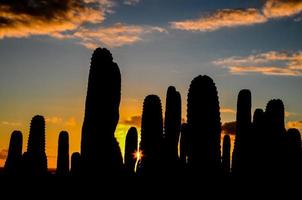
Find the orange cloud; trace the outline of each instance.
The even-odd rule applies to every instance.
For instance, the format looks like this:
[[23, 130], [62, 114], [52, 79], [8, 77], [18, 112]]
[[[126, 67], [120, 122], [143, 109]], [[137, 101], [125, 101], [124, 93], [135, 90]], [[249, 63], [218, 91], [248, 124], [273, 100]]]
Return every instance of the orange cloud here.
[[141, 125], [141, 116], [132, 116], [131, 118], [123, 121], [122, 122], [121, 124], [133, 126], [140, 127]]
[[159, 27], [145, 26], [125, 25], [127, 24], [117, 23], [112, 26], [108, 27], [102, 27], [95, 29], [81, 28], [76, 32], [74, 33], [72, 37], [81, 40], [81, 44], [88, 48], [93, 49], [103, 44], [110, 47], [118, 47], [135, 43], [142, 40], [142, 36], [149, 33], [156, 32], [168, 32], [164, 29]]
[[283, 51], [284, 52], [269, 51], [271, 52], [262, 53], [254, 55], [250, 55], [245, 57], [231, 57], [217, 60], [212, 63], [218, 65], [225, 67], [229, 69], [230, 73], [236, 74], [257, 73], [268, 75], [292, 76], [302, 76], [302, 51], [294, 53], [287, 52]]
[[294, 16], [302, 11], [302, 0], [267, 0], [264, 5], [262, 9], [249, 8], [245, 9], [226, 9], [218, 10], [208, 15], [202, 17], [198, 19], [187, 20], [174, 22], [171, 22], [171, 28], [189, 31], [204, 31], [202, 32], [210, 31], [214, 31], [222, 28], [229, 27], [246, 26], [264, 23], [271, 19]]
[[300, 130], [301, 132], [302, 130], [302, 121], [290, 121], [287, 123], [287, 127], [290, 128], [295, 128]]
[[12, 122], [6, 121], [2, 121], [1, 124], [7, 126], [20, 126], [23, 125], [19, 122]]
[[219, 10], [208, 16], [202, 17], [198, 19], [188, 20], [184, 21], [172, 22], [171, 23], [172, 28], [177, 29], [191, 31], [213, 31], [225, 27], [229, 27], [244, 26], [262, 23], [266, 22], [267, 20], [258, 10], [253, 8], [247, 9], [227, 9]]
[[220, 111], [222, 113], [230, 113], [234, 114], [237, 112], [233, 109], [227, 108], [221, 108]]
[[268, 0], [265, 4], [263, 10], [264, 15], [269, 18], [274, 18], [287, 17], [292, 16], [301, 12], [302, 10], [302, 1], [300, 0]]
[[7, 37], [27, 37], [33, 35], [51, 35], [66, 31], [74, 30], [85, 23], [101, 23], [105, 17], [105, 12], [106, 4], [108, 7], [110, 1], [98, 0], [77, 0], [79, 1], [70, 0], [61, 1], [53, 0], [43, 1], [35, 0], [29, 1], [5, 1], [0, 3], [0, 39]]
[[2, 149], [0, 152], [0, 160], [6, 160], [8, 154], [8, 150], [6, 149]]

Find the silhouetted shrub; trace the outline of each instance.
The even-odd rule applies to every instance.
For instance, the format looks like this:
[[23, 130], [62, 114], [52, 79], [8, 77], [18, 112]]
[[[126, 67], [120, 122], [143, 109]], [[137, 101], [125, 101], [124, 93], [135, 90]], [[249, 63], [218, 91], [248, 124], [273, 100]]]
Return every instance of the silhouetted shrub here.
[[135, 127], [131, 127], [128, 131], [126, 138], [125, 147], [125, 153], [124, 157], [125, 163], [125, 167], [127, 171], [130, 175], [133, 175], [135, 171], [135, 167], [137, 160], [136, 154], [138, 150], [138, 141], [137, 130]]
[[191, 83], [188, 95], [187, 112], [187, 122], [190, 128], [191, 134], [191, 142], [192, 150], [189, 162], [190, 167], [194, 175], [213, 176], [219, 176], [221, 172], [221, 162], [220, 145], [221, 127], [218, 95], [217, 90], [215, 84], [211, 78], [207, 76], [199, 76], [195, 78]]
[[76, 177], [77, 177], [81, 176], [82, 170], [82, 165], [81, 156], [79, 152], [74, 152], [71, 157], [71, 171], [70, 169], [71, 176]]
[[225, 135], [223, 141], [223, 146], [222, 163], [222, 167], [223, 175], [225, 176], [229, 176], [230, 170], [230, 152], [231, 154], [230, 149], [231, 151], [230, 137], [229, 135]]
[[56, 174], [59, 176], [67, 176], [69, 173], [69, 139], [68, 132], [64, 131], [62, 131], [59, 135], [58, 148], [57, 165]]
[[172, 86], [170, 86], [167, 91], [166, 102], [165, 122], [164, 135], [164, 146], [165, 160], [164, 158], [165, 163], [163, 167], [166, 175], [174, 175], [178, 173], [179, 163], [178, 148], [180, 131], [181, 127], [181, 97], [179, 92]]
[[97, 174], [102, 175], [117, 175], [122, 169], [123, 165], [123, 161], [119, 145], [114, 136], [114, 134], [119, 118], [119, 108], [121, 93], [121, 74], [118, 65], [113, 60], [111, 53], [107, 49], [97, 48], [94, 52], [91, 59], [91, 63], [88, 83], [88, 87], [85, 108], [85, 115], [82, 130], [81, 152], [84, 174], [93, 176]]
[[251, 92], [246, 89], [239, 91], [237, 103], [236, 126], [236, 136], [235, 140], [234, 147], [232, 162], [232, 173], [236, 175], [241, 175], [250, 173], [249, 169], [250, 165], [249, 161], [251, 154], [252, 149], [252, 145], [250, 144], [251, 140], [250, 136], [251, 132]]
[[20, 175], [22, 156], [22, 150], [23, 140], [22, 133], [19, 131], [13, 131], [13, 133], [11, 135], [8, 153], [4, 167], [4, 171], [6, 175], [11, 176], [16, 176]]
[[25, 173], [26, 175], [37, 176], [43, 176], [47, 175], [47, 159], [45, 151], [45, 121], [43, 116], [42, 116], [36, 115], [38, 116], [34, 116], [31, 122], [30, 130], [27, 147], [27, 151], [23, 155], [24, 167]]
[[145, 98], [143, 108], [142, 120], [141, 131], [141, 135], [140, 150], [143, 154], [143, 156], [139, 163], [138, 170], [139, 175], [143, 176], [147, 176], [158, 175], [161, 169], [162, 144], [163, 142], [163, 126], [162, 111], [161, 102], [159, 97], [155, 95], [150, 95]]

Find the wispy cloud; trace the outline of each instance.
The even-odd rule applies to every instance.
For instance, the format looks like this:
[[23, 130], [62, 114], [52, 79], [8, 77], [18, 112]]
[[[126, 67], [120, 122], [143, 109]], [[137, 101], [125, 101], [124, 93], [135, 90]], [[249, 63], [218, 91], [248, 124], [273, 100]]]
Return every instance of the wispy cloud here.
[[230, 73], [235, 74], [260, 73], [261, 74], [268, 75], [291, 76], [302, 76], [302, 51], [294, 52], [295, 53], [283, 51], [281, 52], [273, 51], [251, 55], [245, 57], [241, 57], [235, 56], [214, 61], [213, 64], [225, 67], [225, 68], [229, 69]]
[[139, 0], [124, 0], [123, 4], [124, 3], [126, 5], [132, 6], [137, 4], [141, 1]]
[[223, 28], [228, 27], [247, 26], [264, 23], [271, 19], [276, 19], [284, 17], [290, 17], [302, 12], [302, 0], [267, 0], [264, 5], [262, 9], [249, 8], [245, 9], [222, 9], [201, 17], [197, 19], [192, 19], [181, 21], [170, 22], [172, 28], [177, 29], [189, 31], [200, 31], [204, 32], [209, 31], [214, 31]]
[[23, 124], [19, 122], [2, 121], [1, 124], [7, 126], [16, 126], [14, 127], [20, 126]]
[[71, 117], [67, 119], [66, 120], [60, 117], [54, 116], [52, 117], [46, 117], [45, 122], [46, 120], [46, 123], [54, 125], [61, 125], [73, 127], [77, 125], [77, 123], [75, 117]]
[[287, 123], [287, 127], [290, 128], [295, 128], [300, 130], [301, 132], [302, 130], [302, 121], [290, 121], [288, 122]]
[[237, 112], [233, 109], [229, 108], [221, 108], [220, 111], [222, 113], [232, 113], [233, 114]]
[[45, 121], [46, 123], [55, 124], [61, 124], [63, 120], [62, 118], [54, 116], [55, 117], [46, 117]]
[[73, 127], [77, 125], [76, 119], [73, 117], [69, 118], [64, 124], [66, 126]]
[[[138, 42], [142, 40], [144, 35], [156, 32], [164, 33], [168, 32], [164, 29], [159, 27], [147, 26], [125, 25], [127, 24], [118, 23], [108, 27], [100, 27], [95, 29], [81, 28], [76, 32], [72, 35], [66, 35], [66, 37], [80, 40], [81, 44], [88, 48], [95, 48], [101, 45], [101, 46], [105, 45], [111, 47], [119, 47], [125, 45], [129, 45]], [[65, 37], [65, 35], [61, 35], [58, 37]]]
[[171, 28], [189, 31], [214, 31], [221, 28], [228, 27], [244, 26], [262, 23], [266, 22], [267, 18], [262, 15], [258, 10], [251, 8], [247, 9], [227, 9], [219, 10], [207, 16], [204, 16], [198, 19], [187, 20], [183, 21], [171, 22]]
[[141, 116], [133, 116], [128, 119], [123, 121], [122, 122], [121, 124], [133, 126], [140, 127], [141, 125]]

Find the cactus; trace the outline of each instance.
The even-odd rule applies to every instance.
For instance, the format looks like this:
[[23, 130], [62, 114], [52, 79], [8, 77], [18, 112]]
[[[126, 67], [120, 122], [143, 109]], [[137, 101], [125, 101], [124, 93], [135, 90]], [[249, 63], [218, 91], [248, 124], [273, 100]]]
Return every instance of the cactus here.
[[225, 135], [223, 139], [223, 146], [222, 163], [222, 168], [223, 174], [224, 176], [228, 176], [230, 172], [230, 149], [231, 151], [230, 137], [229, 135]]
[[123, 165], [123, 161], [119, 145], [114, 136], [114, 134], [119, 118], [119, 109], [121, 94], [121, 74], [118, 65], [113, 60], [111, 53], [107, 49], [97, 48], [94, 52], [91, 59], [91, 63], [88, 83], [88, 87], [85, 108], [85, 115], [82, 129], [81, 152], [84, 173], [92, 175], [101, 174], [106, 175], [110, 173], [114, 174], [121, 170]]
[[138, 141], [137, 130], [135, 127], [131, 127], [128, 131], [126, 138], [125, 149], [125, 155], [124, 157], [125, 161], [125, 165], [126, 169], [130, 174], [134, 174], [135, 170], [135, 166], [137, 161], [137, 158], [135, 154], [137, 152], [138, 148]]
[[246, 89], [239, 91], [237, 103], [236, 126], [236, 135], [233, 154], [232, 165], [232, 173], [237, 174], [247, 173], [247, 172], [249, 165], [248, 160], [250, 157], [251, 146], [249, 145], [251, 128], [251, 92]]
[[179, 92], [172, 86], [170, 86], [167, 91], [166, 102], [165, 123], [165, 143], [166, 155], [166, 159], [172, 162], [178, 160], [178, 148], [179, 138], [181, 126], [181, 97]]
[[40, 176], [45, 176], [47, 173], [47, 159], [45, 151], [45, 121], [43, 116], [36, 115], [38, 116], [34, 116], [31, 122], [30, 132], [29, 135], [27, 147], [27, 152], [24, 153], [23, 157], [25, 170], [27, 175]]
[[142, 120], [141, 129], [141, 134], [140, 151], [144, 154], [139, 164], [138, 171], [139, 175], [144, 176], [158, 175], [160, 168], [161, 156], [163, 137], [163, 126], [162, 111], [161, 102], [159, 97], [155, 95], [150, 95], [145, 98], [143, 108]]
[[191, 154], [189, 161], [189, 167], [191, 168], [191, 172], [197, 175], [206, 176], [219, 176], [221, 171], [221, 162], [220, 145], [221, 127], [219, 105], [218, 95], [217, 90], [215, 84], [211, 78], [207, 76], [198, 76], [192, 81], [189, 89], [187, 107], [187, 122], [190, 128], [191, 142], [192, 149]]
[[59, 176], [67, 176], [69, 173], [69, 139], [68, 132], [64, 131], [62, 131], [59, 135], [58, 148], [57, 165], [56, 174]]
[[185, 164], [186, 166], [189, 155], [189, 148], [190, 142], [189, 135], [190, 133], [189, 128], [187, 123], [183, 123], [181, 127], [181, 131], [180, 144], [180, 160], [184, 166]]
[[20, 174], [21, 165], [22, 157], [22, 148], [23, 140], [22, 133], [19, 131], [13, 131], [13, 133], [11, 135], [9, 147], [8, 154], [4, 167], [4, 171], [6, 175], [12, 176], [16, 176]]
[[79, 152], [74, 152], [71, 157], [71, 167], [70, 171], [71, 175], [72, 176], [76, 177], [81, 176], [82, 170], [82, 165], [81, 156]]

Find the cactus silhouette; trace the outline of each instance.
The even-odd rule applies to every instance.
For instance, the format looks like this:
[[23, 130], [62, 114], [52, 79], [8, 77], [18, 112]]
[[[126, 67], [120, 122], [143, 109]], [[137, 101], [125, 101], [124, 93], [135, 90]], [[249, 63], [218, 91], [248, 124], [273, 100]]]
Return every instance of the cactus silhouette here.
[[263, 164], [263, 170], [264, 168], [263, 174], [267, 174], [267, 176], [274, 176], [282, 171], [283, 171], [285, 155], [284, 148], [285, 135], [286, 131], [284, 121], [284, 106], [283, 102], [279, 99], [274, 99], [269, 101], [266, 107], [265, 116], [265, 126], [264, 130], [265, 136], [264, 138], [266, 142], [265, 146], [264, 153], [267, 157]]
[[187, 107], [187, 122], [190, 128], [191, 141], [192, 150], [189, 162], [190, 171], [195, 175], [208, 176], [220, 176], [221, 172], [221, 162], [220, 145], [221, 127], [218, 95], [217, 90], [215, 84], [211, 78], [207, 76], [198, 76], [192, 81], [189, 89]]
[[168, 169], [164, 169], [166, 174], [168, 173], [174, 175], [172, 174], [177, 173], [177, 172], [179, 165], [178, 146], [179, 142], [179, 138], [181, 126], [181, 97], [179, 92], [172, 86], [170, 86], [167, 91], [166, 102], [165, 121], [165, 125], [164, 129], [165, 133], [164, 136], [165, 136], [164, 140], [165, 162], [165, 167]]
[[125, 153], [124, 157], [125, 163], [125, 167], [127, 171], [130, 175], [134, 174], [135, 170], [135, 166], [137, 161], [136, 153], [138, 150], [138, 141], [137, 130], [135, 127], [131, 127], [128, 131], [126, 138], [125, 149]]
[[82, 170], [82, 165], [81, 156], [79, 152], [74, 152], [71, 157], [71, 168], [70, 170], [71, 176], [76, 177], [77, 177], [81, 176]]
[[143, 108], [142, 120], [141, 129], [141, 134], [140, 151], [144, 154], [139, 163], [138, 170], [138, 174], [142, 176], [147, 176], [158, 175], [160, 172], [162, 151], [163, 135], [163, 126], [162, 111], [161, 102], [159, 97], [155, 95], [150, 95], [145, 98]]
[[86, 175], [95, 175], [97, 174], [102, 175], [115, 174], [121, 171], [123, 165], [123, 161], [119, 145], [114, 136], [114, 134], [119, 118], [119, 108], [121, 92], [121, 76], [119, 68], [117, 64], [113, 62], [112, 54], [107, 49], [97, 48], [92, 55], [89, 75], [87, 95], [86, 99], [84, 120], [82, 130], [81, 153], [83, 168]]
[[23, 140], [22, 133], [19, 131], [13, 131], [13, 132], [11, 135], [8, 153], [6, 161], [4, 167], [4, 171], [6, 175], [11, 176], [16, 176], [20, 175], [22, 156], [22, 148]]
[[249, 142], [252, 140], [250, 140], [251, 124], [251, 93], [249, 90], [245, 89], [239, 92], [237, 102], [236, 126], [236, 135], [233, 154], [232, 165], [232, 173], [236, 175], [237, 174], [239, 175], [246, 174], [249, 169], [248, 169], [250, 164], [249, 161], [251, 153], [252, 147]]
[[27, 151], [23, 155], [25, 173], [28, 175], [35, 176], [43, 176], [47, 175], [47, 159], [45, 151], [45, 121], [43, 116], [36, 115], [38, 116], [34, 116], [31, 122], [30, 130], [27, 147]]
[[286, 163], [285, 168], [285, 174], [286, 176], [292, 178], [296, 178], [298, 181], [300, 177], [301, 179], [301, 173], [300, 171], [302, 166], [301, 160], [302, 162], [301, 141], [301, 135], [298, 129], [296, 129], [292, 128], [287, 131], [285, 145], [286, 143], [285, 150], [285, 158], [284, 162]]
[[229, 176], [230, 170], [230, 149], [231, 151], [230, 137], [229, 135], [225, 135], [223, 139], [223, 146], [222, 163], [222, 167], [223, 175], [225, 176]]
[[183, 164], [186, 165], [188, 160], [189, 154], [190, 138], [189, 134], [190, 134], [189, 128], [187, 123], [183, 123], [181, 127], [181, 131], [180, 144], [180, 159]]
[[67, 176], [69, 173], [69, 139], [68, 132], [64, 131], [62, 131], [59, 135], [58, 148], [57, 165], [56, 174], [59, 176]]

